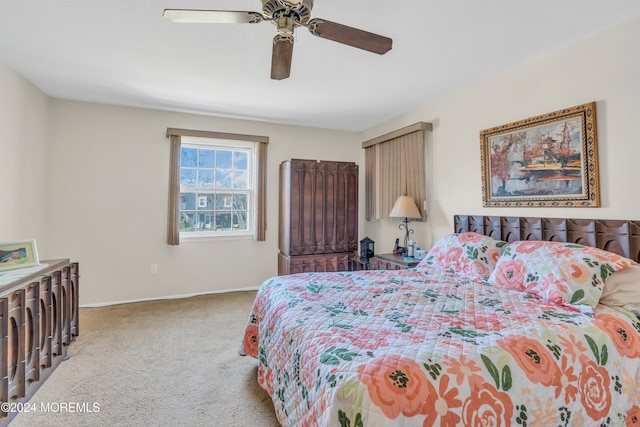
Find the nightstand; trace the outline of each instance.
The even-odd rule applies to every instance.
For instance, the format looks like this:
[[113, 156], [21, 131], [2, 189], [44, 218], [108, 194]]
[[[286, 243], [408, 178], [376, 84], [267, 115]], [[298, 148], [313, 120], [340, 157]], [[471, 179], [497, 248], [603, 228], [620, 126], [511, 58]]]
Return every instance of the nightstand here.
[[368, 264], [370, 264], [369, 269], [382, 270], [401, 270], [405, 269], [412, 268], [418, 265], [421, 260], [414, 259], [413, 261], [405, 261], [402, 256], [398, 255], [394, 255], [392, 252], [387, 254], [375, 254]]

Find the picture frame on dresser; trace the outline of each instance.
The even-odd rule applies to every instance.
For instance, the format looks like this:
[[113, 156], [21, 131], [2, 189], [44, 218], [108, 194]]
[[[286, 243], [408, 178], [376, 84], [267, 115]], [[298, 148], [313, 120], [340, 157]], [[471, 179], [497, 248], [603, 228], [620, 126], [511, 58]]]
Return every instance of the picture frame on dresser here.
[[0, 272], [10, 270], [40, 265], [39, 262], [35, 238], [30, 240], [14, 241], [12, 242], [0, 243]]
[[483, 207], [600, 207], [596, 113], [596, 102], [576, 106], [480, 131]]

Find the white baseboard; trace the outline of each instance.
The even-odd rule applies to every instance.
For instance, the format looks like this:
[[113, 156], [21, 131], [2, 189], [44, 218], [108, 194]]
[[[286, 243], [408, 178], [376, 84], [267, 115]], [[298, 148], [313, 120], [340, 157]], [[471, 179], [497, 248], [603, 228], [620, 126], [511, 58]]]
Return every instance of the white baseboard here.
[[186, 294], [157, 297], [146, 298], [130, 300], [115, 301], [99, 303], [87, 304], [81, 304], [80, 307], [84, 308], [101, 307], [106, 306], [123, 304], [140, 302], [144, 302], [161, 300], [174, 299], [187, 298], [197, 296], [205, 295], [226, 293], [248, 291], [254, 291], [259, 289], [259, 287], [250, 287], [248, 288], [231, 289], [211, 291], [207, 292]]

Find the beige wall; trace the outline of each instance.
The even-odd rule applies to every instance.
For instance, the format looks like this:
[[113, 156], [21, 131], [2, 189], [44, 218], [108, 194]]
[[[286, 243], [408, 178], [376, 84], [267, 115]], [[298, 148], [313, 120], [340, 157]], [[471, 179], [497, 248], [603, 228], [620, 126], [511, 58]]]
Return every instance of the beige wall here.
[[[36, 237], [43, 258], [68, 257], [81, 262], [81, 303], [85, 305], [256, 287], [277, 271], [277, 207], [278, 163], [287, 158], [339, 159], [364, 163], [360, 142], [418, 121], [432, 122], [435, 128], [427, 137], [429, 221], [415, 224], [415, 239], [427, 249], [436, 239], [452, 230], [452, 216], [459, 213], [640, 219], [640, 200], [630, 189], [639, 179], [640, 146], [635, 128], [640, 92], [640, 57], [634, 54], [640, 35], [640, 21], [634, 21], [466, 89], [359, 134], [57, 100], [51, 100], [0, 62], [0, 176], [1, 182], [0, 241]], [[183, 244], [172, 248], [165, 244], [168, 167], [168, 142], [164, 134], [168, 126], [270, 136], [268, 175], [268, 223], [267, 242], [231, 241]], [[578, 209], [482, 209], [479, 130], [596, 100], [597, 104], [602, 208]], [[395, 221], [365, 222], [361, 210], [360, 235], [374, 238], [377, 252], [389, 252], [394, 239], [402, 236]], [[148, 274], [152, 262], [159, 266], [159, 275]], [[361, 208], [364, 187], [361, 173]]]
[[[287, 158], [329, 159], [358, 161], [359, 150], [352, 133], [262, 123], [50, 99], [26, 80], [4, 64], [0, 62], [0, 183], [0, 238], [0, 242], [36, 238], [41, 259], [68, 258], [80, 262], [82, 283], [80, 303], [86, 305], [251, 288], [255, 289], [265, 280], [277, 273], [278, 234], [278, 165]], [[268, 163], [267, 241], [229, 240], [212, 242], [184, 243], [177, 247], [166, 246], [166, 225], [169, 143], [165, 135], [166, 127], [187, 128], [269, 136]], [[158, 265], [159, 274], [150, 275], [151, 263]]]
[[[58, 165], [56, 172], [48, 175], [48, 188], [52, 188], [47, 219], [47, 237], [51, 256], [70, 257], [80, 262], [82, 282], [81, 305], [258, 287], [263, 281], [277, 273], [278, 233], [278, 176], [280, 161], [290, 158], [333, 159], [357, 161], [359, 152], [352, 133], [296, 127], [68, 101], [54, 100], [51, 105], [49, 147], [50, 161]], [[166, 221], [169, 154], [169, 141], [165, 136], [166, 127], [194, 129], [269, 136], [267, 192], [268, 202], [267, 241], [233, 240], [201, 242], [184, 242], [176, 247], [166, 245]], [[159, 273], [150, 275], [150, 264], [157, 264]]]
[[[431, 247], [435, 240], [453, 230], [453, 215], [458, 214], [481, 214], [618, 219], [640, 219], [640, 199], [632, 189], [640, 180], [640, 142], [636, 127], [640, 113], [640, 55], [636, 54], [640, 37], [640, 19], [563, 49], [471, 87], [362, 133], [357, 138], [363, 141], [418, 121], [432, 122], [435, 130], [427, 135], [428, 199], [428, 219], [426, 223], [411, 223], [415, 229], [414, 238], [425, 248]], [[485, 129], [581, 104], [596, 100], [599, 152], [601, 208], [482, 208], [479, 131]], [[365, 222], [362, 216], [360, 231], [376, 241], [376, 251], [390, 251], [394, 239], [403, 235], [392, 221]], [[360, 163], [365, 162], [361, 152]], [[429, 78], [427, 69], [424, 77]]]
[[47, 109], [49, 98], [18, 74], [0, 61], [0, 242], [9, 242], [17, 240], [36, 239], [40, 251], [45, 250], [45, 218], [42, 201], [46, 194], [44, 186], [46, 171], [48, 167], [46, 160], [46, 147]]

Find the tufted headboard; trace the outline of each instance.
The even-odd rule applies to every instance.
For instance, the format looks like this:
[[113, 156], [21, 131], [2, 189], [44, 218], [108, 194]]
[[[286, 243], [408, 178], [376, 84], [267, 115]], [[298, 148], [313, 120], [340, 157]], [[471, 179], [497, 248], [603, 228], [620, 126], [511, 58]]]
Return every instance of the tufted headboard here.
[[471, 231], [509, 242], [520, 240], [536, 240], [570, 242], [599, 248], [622, 255], [640, 263], [640, 221], [634, 220], [579, 219], [561, 218], [520, 217], [502, 216], [462, 215], [454, 215], [454, 228], [455, 232]]

